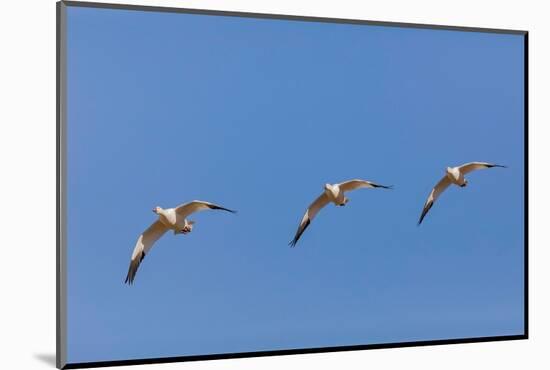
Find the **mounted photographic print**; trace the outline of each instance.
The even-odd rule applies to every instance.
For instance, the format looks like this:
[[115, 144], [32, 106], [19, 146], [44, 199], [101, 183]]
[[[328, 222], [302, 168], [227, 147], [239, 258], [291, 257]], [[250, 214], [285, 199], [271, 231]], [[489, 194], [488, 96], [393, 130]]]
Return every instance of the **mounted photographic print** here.
[[75, 2], [58, 2], [58, 208], [57, 365], [61, 368], [88, 367], [519, 339], [527, 339], [527, 32], [323, 18]]

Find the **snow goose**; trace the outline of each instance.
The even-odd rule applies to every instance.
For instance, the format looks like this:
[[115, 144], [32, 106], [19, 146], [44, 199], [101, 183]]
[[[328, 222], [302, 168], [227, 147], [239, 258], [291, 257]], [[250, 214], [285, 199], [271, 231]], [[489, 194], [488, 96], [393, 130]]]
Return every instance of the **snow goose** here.
[[419, 225], [421, 224], [424, 218], [442, 192], [450, 185], [454, 184], [461, 187], [467, 186], [468, 182], [464, 177], [464, 175], [476, 170], [486, 169], [496, 167], [507, 168], [505, 166], [483, 162], [471, 162], [455, 167], [447, 167], [445, 174], [432, 190], [423, 208], [418, 224]]
[[195, 222], [187, 219], [188, 216], [196, 212], [210, 209], [227, 211], [233, 213], [237, 212], [208, 202], [195, 200], [188, 203], [177, 206], [179, 207], [164, 209], [157, 206], [152, 211], [158, 215], [158, 220], [140, 235], [133, 251], [125, 283], [132, 284], [139, 266], [142, 260], [152, 247], [155, 242], [169, 230], [173, 230], [174, 234], [189, 234], [192, 230]]
[[349, 200], [345, 195], [346, 192], [362, 188], [378, 188], [391, 189], [391, 186], [380, 185], [366, 180], [355, 179], [337, 184], [325, 184], [323, 193], [308, 207], [301, 221], [294, 237], [289, 243], [290, 247], [294, 247], [317, 213], [326, 205], [331, 202], [338, 206], [344, 206]]

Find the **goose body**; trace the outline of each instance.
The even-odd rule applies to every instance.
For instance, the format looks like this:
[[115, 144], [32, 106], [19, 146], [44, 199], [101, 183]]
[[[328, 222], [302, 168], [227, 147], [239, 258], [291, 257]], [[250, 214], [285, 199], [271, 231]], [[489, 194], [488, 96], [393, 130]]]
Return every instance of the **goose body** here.
[[343, 206], [347, 203], [348, 199], [348, 198], [345, 197], [344, 193], [338, 184], [330, 185], [332, 184], [325, 184], [325, 189], [324, 193], [325, 193], [328, 199], [328, 201], [333, 203], [338, 206]]
[[454, 184], [463, 187], [467, 185], [467, 183], [464, 177], [464, 174], [461, 172], [459, 167], [447, 167], [446, 171], [446, 175], [449, 180]]
[[157, 214], [160, 222], [169, 230], [173, 230], [174, 235], [179, 233], [186, 234], [192, 231], [192, 226], [194, 222], [187, 219], [184, 215], [177, 213], [175, 208], [164, 209], [157, 207], [152, 211]]

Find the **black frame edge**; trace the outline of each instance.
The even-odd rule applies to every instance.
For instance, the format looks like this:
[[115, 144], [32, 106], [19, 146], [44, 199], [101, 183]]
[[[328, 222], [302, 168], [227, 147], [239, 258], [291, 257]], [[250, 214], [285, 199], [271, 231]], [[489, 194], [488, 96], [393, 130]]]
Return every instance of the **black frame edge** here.
[[436, 340], [409, 342], [364, 345], [344, 346], [281, 350], [215, 354], [187, 356], [182, 356], [125, 360], [103, 361], [79, 363], [69, 363], [62, 369], [73, 369], [120, 366], [167, 363], [199, 361], [208, 360], [234, 359], [256, 357], [264, 357], [288, 355], [309, 354], [333, 352], [343, 352], [363, 350], [399, 348], [439, 345], [459, 344], [517, 340], [523, 340], [528, 338], [524, 335], [511, 335], [507, 336], [456, 339]]
[[65, 185], [66, 177], [66, 143], [65, 139], [66, 125], [66, 12], [66, 5], [62, 1], [56, 3], [56, 367], [60, 369], [66, 367], [67, 355], [67, 305], [66, 288], [67, 284], [66, 267], [66, 245], [65, 231], [66, 222], [65, 203], [66, 189]]
[[364, 20], [345, 18], [335, 18], [315, 16], [307, 16], [261, 13], [201, 9], [138, 5], [109, 3], [89, 2], [66, 0], [61, 1], [68, 6], [80, 7], [143, 11], [193, 14], [236, 17], [287, 20], [330, 23], [351, 24], [380, 26], [393, 27], [407, 27], [411, 28], [447, 30], [456, 31], [493, 33], [523, 35], [528, 32], [524, 30], [499, 29], [478, 27], [467, 27], [444, 25], [437, 25], [418, 23], [395, 22], [383, 21]]
[[524, 266], [523, 273], [524, 295], [523, 322], [525, 336], [526, 340], [529, 336], [529, 32], [525, 32], [523, 39], [523, 90], [523, 143], [524, 155], [523, 162], [525, 175], [524, 180], [524, 187], [523, 191], [524, 197], [523, 203], [524, 211], [523, 220], [524, 224], [523, 228], [524, 240], [524, 253], [523, 260]]

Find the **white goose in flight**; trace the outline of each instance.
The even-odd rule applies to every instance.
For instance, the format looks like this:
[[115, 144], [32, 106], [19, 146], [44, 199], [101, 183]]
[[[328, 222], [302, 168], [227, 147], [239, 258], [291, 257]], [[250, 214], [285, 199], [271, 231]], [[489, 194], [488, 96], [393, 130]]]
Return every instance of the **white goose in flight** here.
[[321, 209], [329, 203], [331, 202], [338, 206], [344, 206], [349, 200], [345, 195], [346, 192], [361, 188], [380, 188], [391, 189], [392, 187], [377, 184], [366, 180], [355, 179], [337, 184], [325, 184], [324, 191], [307, 209], [301, 221], [293, 239], [289, 244], [292, 247], [294, 247], [303, 233], [310, 224], [313, 219], [319, 211]]
[[163, 209], [157, 206], [152, 210], [160, 217], [151, 226], [140, 235], [134, 248], [125, 282], [131, 285], [135, 278], [136, 273], [141, 262], [157, 240], [169, 230], [173, 230], [174, 234], [189, 234], [192, 230], [195, 222], [187, 219], [188, 216], [195, 212], [210, 209], [227, 211], [233, 213], [237, 212], [208, 202], [195, 200], [188, 203], [180, 205], [174, 208]]
[[421, 224], [424, 218], [442, 192], [450, 185], [453, 184], [463, 187], [467, 186], [468, 182], [464, 177], [464, 175], [476, 170], [486, 169], [496, 167], [507, 168], [505, 166], [483, 162], [471, 162], [455, 167], [447, 167], [446, 172], [442, 179], [438, 182], [429, 195], [427, 200], [423, 208], [418, 224], [419, 225]]

